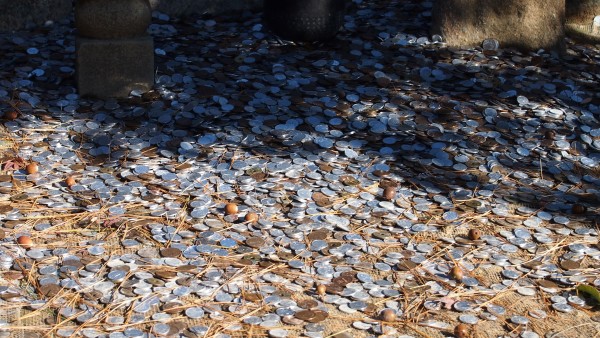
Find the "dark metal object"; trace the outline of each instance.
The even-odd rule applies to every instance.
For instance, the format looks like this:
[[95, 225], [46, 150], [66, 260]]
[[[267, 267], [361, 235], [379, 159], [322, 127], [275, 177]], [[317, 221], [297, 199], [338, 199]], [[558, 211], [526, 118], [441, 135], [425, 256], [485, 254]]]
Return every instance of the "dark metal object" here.
[[276, 34], [285, 39], [300, 41], [312, 41], [327, 40], [333, 38], [342, 25], [345, 11], [346, 0], [265, 0], [264, 7], [264, 19], [267, 26]]

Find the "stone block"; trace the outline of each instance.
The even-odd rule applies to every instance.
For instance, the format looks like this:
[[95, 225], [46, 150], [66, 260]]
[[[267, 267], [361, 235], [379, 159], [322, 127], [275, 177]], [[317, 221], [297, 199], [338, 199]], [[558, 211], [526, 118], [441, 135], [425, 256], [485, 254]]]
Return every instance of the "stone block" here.
[[564, 30], [563, 25], [565, 17], [565, 0], [548, 0], [544, 1], [534, 0], [437, 0], [434, 4], [432, 12], [432, 34], [440, 34], [450, 47], [466, 47], [481, 46], [482, 41], [486, 39], [496, 39], [502, 47], [516, 47], [523, 50], [537, 50], [542, 48], [548, 50], [564, 50]]
[[82, 37], [105, 39], [132, 38], [145, 35], [152, 18], [150, 3], [146, 0], [77, 0], [75, 8], [75, 25], [78, 31], [78, 35]]
[[81, 96], [104, 97], [127, 97], [133, 89], [148, 91], [154, 86], [154, 52], [153, 41], [150, 36], [136, 38], [109, 40], [78, 38], [76, 44], [77, 62], [76, 60], [78, 90]]

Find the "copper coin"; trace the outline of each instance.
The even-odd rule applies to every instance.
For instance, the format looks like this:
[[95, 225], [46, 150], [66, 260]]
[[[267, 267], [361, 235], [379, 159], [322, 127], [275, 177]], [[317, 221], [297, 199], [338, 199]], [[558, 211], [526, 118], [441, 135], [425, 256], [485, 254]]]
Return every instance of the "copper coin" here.
[[58, 285], [54, 284], [45, 284], [47, 285], [40, 286], [38, 290], [43, 295], [47, 297], [52, 297], [56, 296], [61, 289], [62, 288]]
[[417, 267], [418, 265], [415, 263], [409, 260], [403, 260], [398, 263], [397, 264], [398, 269], [401, 271], [408, 271], [413, 269]]
[[586, 212], [586, 208], [584, 205], [580, 204], [574, 204], [572, 207], [572, 213], [577, 215], [579, 214], [583, 214]]
[[340, 182], [346, 185], [351, 186], [355, 186], [360, 184], [360, 181], [353, 177], [348, 175], [345, 175], [340, 177]]
[[334, 283], [328, 284], [326, 292], [330, 294], [339, 294], [343, 292], [344, 288], [344, 286]]
[[542, 265], [543, 263], [539, 261], [535, 260], [528, 262], [522, 264], [523, 267], [530, 269], [534, 269]]
[[18, 119], [19, 114], [17, 111], [13, 110], [10, 110], [4, 113], [4, 119], [11, 121], [16, 119], [17, 117]]
[[173, 278], [177, 276], [177, 274], [175, 271], [165, 270], [159, 270], [154, 272], [154, 275], [160, 278], [168, 279]]
[[328, 318], [328, 313], [322, 310], [312, 310], [313, 314], [314, 312], [314, 317], [308, 320], [307, 321], [311, 323], [316, 323], [321, 322]]
[[540, 286], [540, 287], [552, 289], [558, 289], [559, 287], [556, 283], [548, 280], [539, 280], [535, 282]]
[[264, 298], [262, 294], [257, 292], [243, 292], [242, 295], [243, 299], [247, 301], [251, 301], [253, 302], [260, 301]]
[[175, 258], [180, 256], [182, 251], [176, 248], [164, 248], [160, 250], [160, 255], [163, 257], [168, 257]]
[[296, 312], [294, 316], [299, 319], [306, 321], [309, 321], [313, 319], [316, 315], [314, 311], [310, 310], [301, 310], [303, 311]]
[[183, 311], [185, 307], [182, 304], [174, 302], [168, 302], [170, 303], [165, 303], [162, 307], [162, 311], [169, 314], [177, 314]]
[[327, 207], [332, 205], [333, 203], [330, 197], [327, 196], [320, 192], [315, 192], [314, 194], [313, 192], [312, 198], [318, 206], [323, 207]]
[[246, 245], [247, 245], [252, 248], [258, 248], [262, 247], [265, 243], [265, 240], [259, 237], [251, 237], [247, 239], [246, 240]]
[[324, 230], [315, 230], [307, 235], [307, 238], [312, 241], [317, 240], [325, 240], [327, 237], [329, 233], [328, 231]]
[[579, 262], [567, 259], [564, 260], [559, 263], [561, 264], [559, 264], [562, 269], [567, 270], [572, 270], [579, 269], [581, 266]]
[[316, 300], [310, 299], [305, 299], [297, 302], [297, 306], [304, 309], [310, 309], [314, 308], [318, 306], [318, 302]]

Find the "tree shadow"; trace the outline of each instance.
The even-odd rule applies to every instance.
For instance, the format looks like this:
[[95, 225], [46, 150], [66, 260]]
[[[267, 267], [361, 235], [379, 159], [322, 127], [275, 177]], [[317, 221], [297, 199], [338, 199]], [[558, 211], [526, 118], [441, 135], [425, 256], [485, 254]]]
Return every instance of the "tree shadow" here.
[[[390, 24], [395, 13], [398, 18], [419, 17], [422, 8], [415, 2], [402, 8], [397, 1], [389, 1], [398, 7], [385, 17], [356, 15], [335, 40], [323, 44], [301, 45], [282, 42], [256, 28], [260, 13], [246, 13], [233, 19], [215, 17], [216, 23], [199, 32], [197, 22], [183, 21], [176, 24], [177, 34], [155, 35], [156, 47], [166, 51], [166, 56], [156, 56], [158, 87], [154, 93], [118, 101], [119, 108], [105, 112], [113, 125], [112, 135], [136, 131], [140, 138], [152, 138], [167, 130], [171, 135], [142, 149], [143, 156], [159, 156], [169, 152], [173, 161], [210, 164], [235, 161], [235, 153], [223, 154], [199, 143], [190, 154], [180, 152], [182, 142], [197, 143], [201, 136], [216, 135], [217, 148], [228, 145], [258, 157], [287, 157], [313, 155], [324, 165], [324, 158], [339, 158], [338, 168], [348, 169], [348, 163], [362, 155], [370, 159], [351, 175], [373, 179], [397, 181], [400, 186], [408, 189], [416, 187], [433, 198], [436, 192], [450, 199], [456, 208], [496, 218], [511, 218], [493, 207], [496, 202], [511, 209], [522, 206], [521, 215], [532, 215], [541, 209], [568, 216], [575, 225], [595, 226], [598, 203], [598, 178], [597, 165], [600, 155], [593, 143], [583, 141], [581, 127], [598, 128], [597, 112], [600, 101], [594, 91], [599, 82], [596, 75], [598, 50], [570, 44], [572, 56], [560, 60], [542, 52], [525, 54], [507, 49], [494, 54], [476, 49], [459, 51], [434, 44], [417, 45], [416, 37], [427, 36], [428, 26], [416, 26], [410, 21]], [[81, 100], [76, 112], [53, 112], [54, 118], [91, 119], [102, 109], [93, 109], [99, 101]], [[117, 167], [137, 159], [115, 159], [108, 155], [91, 154], [81, 147], [82, 154], [93, 165]], [[559, 109], [567, 119], [543, 117], [533, 120], [541, 106]], [[79, 135], [78, 144], [94, 143], [98, 136], [90, 133]], [[245, 42], [239, 32], [255, 29], [254, 42]], [[158, 111], [169, 111], [175, 123], [162, 123]], [[74, 84], [68, 79], [59, 85], [62, 91], [69, 92]], [[108, 152], [122, 152], [124, 144], [114, 143]], [[218, 135], [226, 131], [240, 136], [226, 139]], [[422, 219], [434, 217], [438, 211], [422, 212]], [[588, 166], [581, 164], [582, 153], [592, 160]], [[251, 131], [262, 126], [269, 132], [259, 135]], [[190, 82], [173, 80], [175, 76], [189, 76]], [[6, 67], [17, 67], [16, 61], [3, 61]], [[560, 141], [568, 140], [568, 147], [560, 150]], [[356, 10], [372, 11], [363, 3]], [[382, 27], [392, 28], [387, 35], [381, 33]], [[520, 96], [527, 97], [528, 103], [520, 102]], [[481, 204], [467, 203], [479, 199]], [[63, 63], [71, 66], [72, 58]], [[44, 85], [36, 83], [38, 91]]]

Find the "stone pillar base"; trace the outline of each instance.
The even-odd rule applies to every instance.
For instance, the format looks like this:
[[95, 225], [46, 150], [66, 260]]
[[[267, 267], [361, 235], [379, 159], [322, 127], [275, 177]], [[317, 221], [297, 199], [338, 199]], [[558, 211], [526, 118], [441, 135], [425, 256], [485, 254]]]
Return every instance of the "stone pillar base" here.
[[154, 47], [152, 38], [147, 36], [137, 38], [109, 40], [77, 38], [76, 45], [76, 51], [77, 83], [80, 96], [103, 97], [128, 97], [133, 89], [148, 91], [154, 86]]
[[432, 34], [440, 34], [450, 47], [466, 47], [481, 46], [482, 41], [486, 39], [496, 39], [502, 47], [515, 47], [525, 50], [531, 50], [535, 51], [541, 48], [548, 50], [564, 50], [564, 34], [563, 25], [565, 14], [565, 0], [549, 0], [545, 1], [531, 0], [439, 0], [434, 3], [432, 14]]

